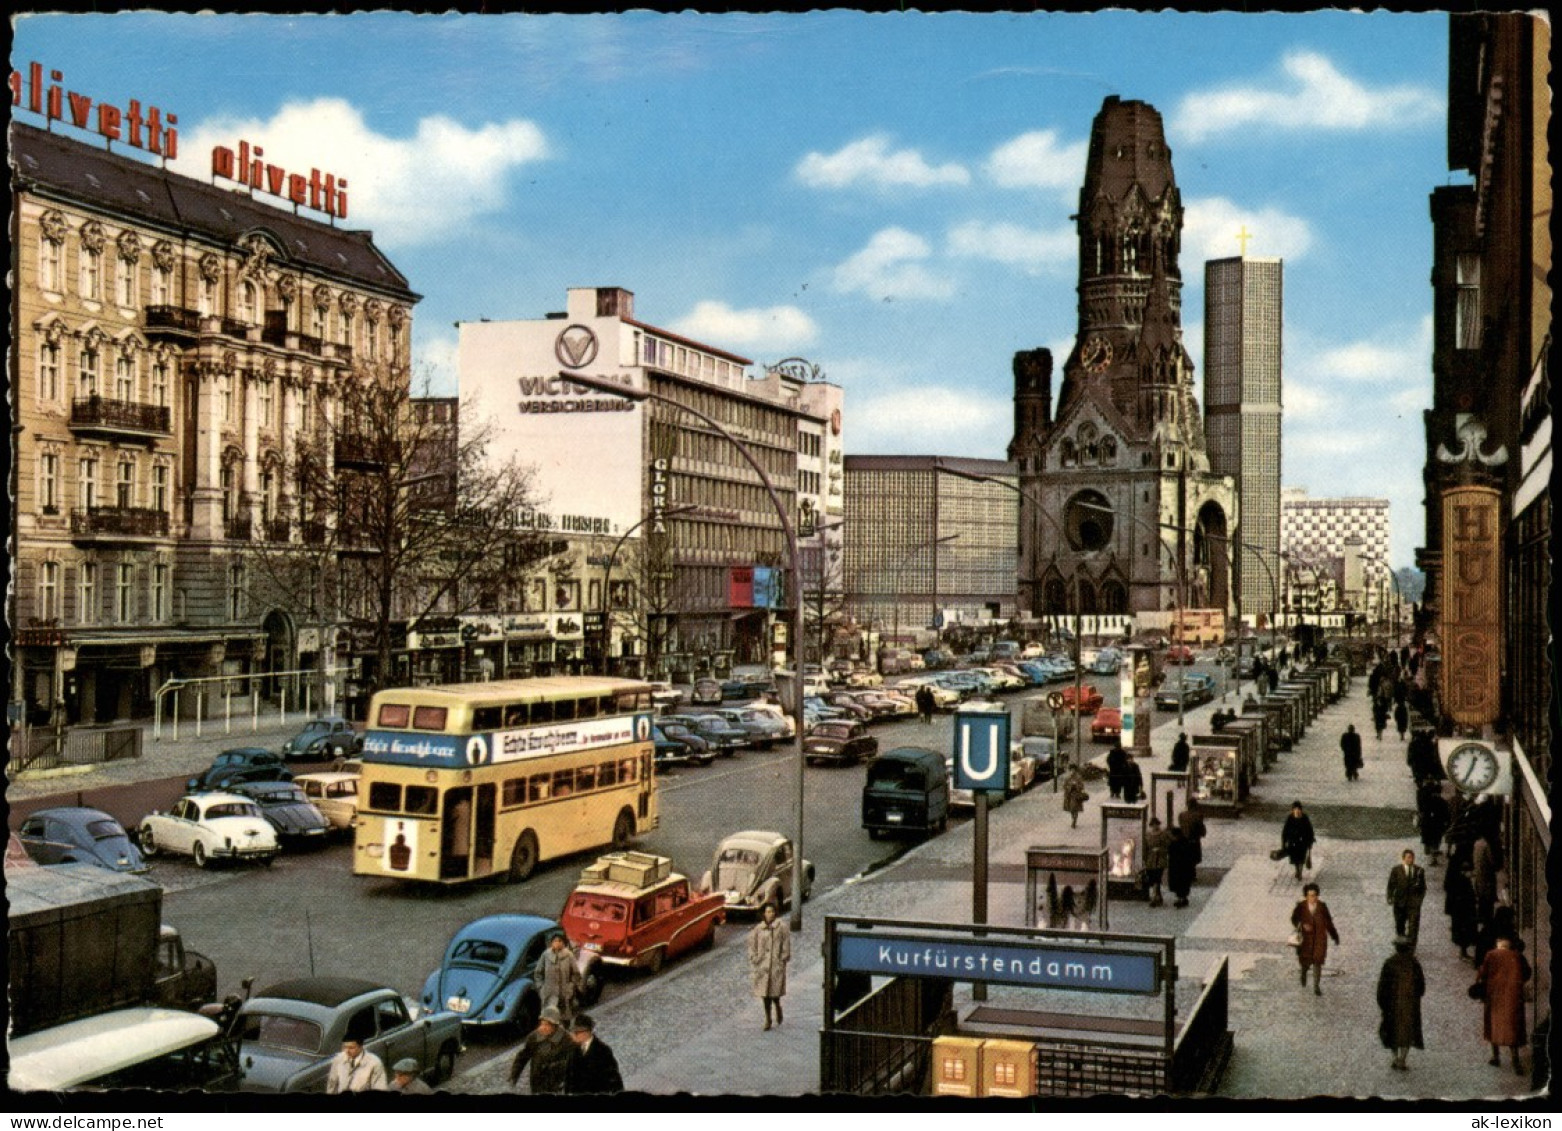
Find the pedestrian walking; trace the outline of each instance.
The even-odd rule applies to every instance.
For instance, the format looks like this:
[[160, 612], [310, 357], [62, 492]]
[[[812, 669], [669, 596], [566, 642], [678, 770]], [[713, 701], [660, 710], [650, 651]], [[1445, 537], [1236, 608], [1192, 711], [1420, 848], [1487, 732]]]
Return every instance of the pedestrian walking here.
[[543, 1004], [556, 1007], [564, 1018], [572, 1017], [584, 988], [584, 979], [580, 971], [576, 954], [569, 946], [565, 936], [561, 933], [552, 937], [534, 969], [533, 980]]
[[1484, 925], [1491, 920], [1496, 900], [1496, 877], [1498, 868], [1494, 850], [1487, 835], [1479, 835], [1474, 839], [1471, 849], [1471, 884], [1475, 899], [1476, 922]]
[[1186, 835], [1180, 826], [1170, 829], [1167, 850], [1167, 886], [1174, 895], [1174, 907], [1183, 908], [1189, 905], [1189, 896], [1196, 872], [1195, 843]]
[[389, 1090], [406, 1095], [433, 1095], [436, 1091], [421, 1079], [421, 1065], [416, 1059], [408, 1057], [396, 1061], [392, 1068], [392, 1079]]
[[[1192, 863], [1195, 869], [1202, 861], [1202, 842], [1207, 834], [1207, 829], [1202, 816], [1202, 809], [1198, 798], [1190, 795], [1183, 810], [1177, 818], [1179, 828], [1192, 846]], [[1190, 879], [1190, 885], [1196, 878], [1196, 871]]]
[[1144, 795], [1144, 782], [1142, 770], [1133, 754], [1127, 751], [1122, 771], [1122, 798], [1126, 804], [1136, 804]]
[[1495, 907], [1491, 920], [1481, 926], [1477, 933], [1474, 948], [1473, 962], [1477, 969], [1481, 966], [1487, 954], [1494, 949], [1498, 938], [1506, 937], [1512, 940], [1514, 949], [1522, 954], [1525, 948], [1522, 939], [1517, 935], [1513, 908], [1507, 904], [1500, 904]]
[[1310, 819], [1305, 813], [1301, 801], [1294, 800], [1290, 812], [1283, 825], [1280, 850], [1272, 855], [1275, 860], [1284, 857], [1289, 859], [1295, 870], [1296, 879], [1301, 880], [1304, 866], [1310, 867], [1310, 851], [1316, 839]]
[[1191, 750], [1185, 733], [1179, 733], [1178, 738], [1172, 749], [1169, 769], [1173, 772], [1185, 772], [1188, 768]]
[[1071, 828], [1077, 827], [1078, 818], [1089, 798], [1082, 775], [1077, 767], [1072, 767], [1064, 784], [1062, 800], [1063, 808], [1071, 815]]
[[1441, 786], [1435, 781], [1428, 780], [1423, 783], [1418, 792], [1417, 809], [1417, 824], [1423, 846], [1429, 855], [1429, 863], [1437, 864], [1443, 838], [1449, 824], [1449, 807], [1442, 795]]
[[1407, 702], [1403, 699], [1396, 699], [1393, 711], [1393, 718], [1399, 737], [1402, 742], [1406, 741], [1407, 732], [1409, 724], [1409, 714]]
[[1270, 667], [1267, 671], [1268, 687], [1270, 694], [1274, 693], [1277, 689], [1280, 681], [1279, 671], [1277, 667]]
[[1167, 866], [1170, 837], [1158, 817], [1152, 816], [1149, 821], [1145, 842], [1144, 861], [1144, 882], [1151, 908], [1163, 905], [1162, 884], [1163, 875]]
[[1114, 799], [1121, 799], [1124, 780], [1123, 776], [1128, 754], [1121, 745], [1115, 745], [1106, 758], [1108, 784], [1110, 796]]
[[1346, 781], [1359, 781], [1360, 770], [1364, 764], [1361, 737], [1355, 730], [1354, 725], [1350, 724], [1340, 738], [1339, 743], [1342, 752]]
[[509, 1075], [510, 1087], [514, 1089], [526, 1068], [530, 1064], [529, 1090], [532, 1095], [563, 1094], [566, 1086], [566, 1071], [574, 1045], [564, 1030], [564, 1018], [556, 1007], [549, 1005], [542, 1008], [536, 1028], [524, 1038], [511, 1064]]
[[1303, 890], [1303, 899], [1293, 909], [1291, 920], [1294, 931], [1291, 942], [1296, 946], [1301, 972], [1301, 983], [1305, 988], [1308, 971], [1312, 970], [1315, 995], [1321, 996], [1321, 970], [1326, 960], [1329, 938], [1339, 944], [1340, 939], [1327, 906], [1321, 901], [1319, 884], [1307, 883]]
[[1470, 878], [1467, 853], [1463, 849], [1450, 852], [1445, 877], [1445, 912], [1449, 915], [1451, 940], [1459, 948], [1461, 957], [1467, 960], [1471, 958], [1469, 948], [1478, 942], [1478, 925], [1476, 917], [1476, 901]]
[[927, 726], [932, 724], [935, 705], [935, 698], [931, 689], [926, 684], [919, 686], [915, 694], [915, 701], [922, 723]]
[[1421, 908], [1426, 892], [1426, 876], [1424, 868], [1416, 864], [1414, 851], [1408, 848], [1402, 852], [1401, 863], [1391, 870], [1387, 884], [1387, 900], [1392, 909], [1396, 935], [1407, 938], [1413, 949], [1417, 941]]
[[1395, 953], [1383, 962], [1377, 987], [1377, 1000], [1381, 1013], [1379, 1033], [1383, 1046], [1394, 1051], [1391, 1067], [1397, 1070], [1408, 1070], [1407, 1058], [1410, 1048], [1424, 1049], [1421, 1012], [1421, 1000], [1425, 992], [1425, 978], [1423, 970], [1413, 953], [1413, 940], [1397, 936], [1394, 942]]
[[789, 926], [780, 919], [774, 904], [765, 904], [762, 914], [762, 921], [753, 928], [748, 937], [748, 956], [753, 994], [763, 1000], [765, 1019], [763, 1029], [767, 1031], [772, 1028], [772, 1010], [776, 1026], [783, 1022], [782, 998], [786, 990], [786, 969], [791, 957], [791, 940]]
[[610, 1046], [596, 1037], [594, 1020], [588, 1013], [580, 1013], [574, 1018], [571, 1035], [574, 1045], [566, 1065], [564, 1092], [572, 1095], [617, 1093], [625, 1090], [619, 1067]]
[[383, 1061], [375, 1054], [366, 1050], [361, 1035], [349, 1035], [342, 1041], [341, 1050], [332, 1060], [326, 1084], [326, 1094], [343, 1094], [387, 1090], [388, 1084]]
[[1500, 1066], [1500, 1047], [1509, 1047], [1514, 1074], [1523, 1075], [1519, 1049], [1527, 1043], [1523, 986], [1532, 974], [1528, 961], [1513, 946], [1513, 940], [1506, 936], [1497, 940], [1495, 948], [1484, 958], [1472, 993], [1484, 999], [1483, 1038], [1491, 1047], [1490, 1065]]
[[1441, 781], [1446, 778], [1437, 751], [1435, 733], [1431, 728], [1419, 727], [1412, 730], [1407, 748], [1406, 761], [1414, 780], [1419, 784], [1431, 781]]
[[1389, 716], [1389, 707], [1387, 698], [1380, 697], [1374, 701], [1372, 711], [1373, 721], [1377, 740], [1381, 742], [1383, 732], [1387, 725]]

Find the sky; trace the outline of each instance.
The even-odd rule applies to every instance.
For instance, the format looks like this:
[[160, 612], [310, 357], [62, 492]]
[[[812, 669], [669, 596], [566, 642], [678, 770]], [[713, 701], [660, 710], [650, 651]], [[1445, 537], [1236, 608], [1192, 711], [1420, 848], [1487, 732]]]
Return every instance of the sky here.
[[619, 285], [636, 293], [636, 318], [764, 363], [802, 355], [845, 389], [848, 454], [912, 453], [1002, 458], [1012, 431], [1012, 354], [1047, 345], [1058, 380], [1077, 325], [1075, 213], [1091, 123], [1108, 94], [1148, 102], [1162, 113], [1186, 216], [1182, 248], [1184, 333], [1202, 400], [1203, 261], [1238, 254], [1237, 230], [1252, 232], [1247, 254], [1284, 258], [1283, 483], [1317, 495], [1388, 497], [1393, 565], [1409, 565], [1423, 536], [1421, 413], [1431, 400], [1430, 190], [1465, 178], [1446, 169], [1447, 16], [1435, 14], [889, 13], [830, 12], [767, 15], [423, 16], [381, 12], [348, 16], [30, 15], [15, 18], [12, 66], [60, 69], [67, 89], [122, 106], [132, 97], [178, 114], [180, 173], [207, 179], [212, 148], [248, 139], [289, 170], [319, 168], [350, 180], [348, 227], [366, 228], [423, 298], [414, 311], [414, 365], [437, 394], [455, 395], [455, 321], [538, 318], [563, 308], [567, 287]]

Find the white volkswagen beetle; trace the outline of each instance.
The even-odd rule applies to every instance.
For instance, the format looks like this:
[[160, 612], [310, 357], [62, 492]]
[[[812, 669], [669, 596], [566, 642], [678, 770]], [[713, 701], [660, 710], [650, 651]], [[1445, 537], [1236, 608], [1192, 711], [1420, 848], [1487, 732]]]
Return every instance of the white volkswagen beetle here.
[[151, 857], [161, 852], [189, 854], [197, 867], [204, 868], [217, 859], [257, 860], [269, 866], [280, 850], [275, 833], [252, 799], [229, 793], [213, 792], [185, 795], [166, 813], [156, 811], [144, 817], [138, 829], [138, 840], [145, 856]]

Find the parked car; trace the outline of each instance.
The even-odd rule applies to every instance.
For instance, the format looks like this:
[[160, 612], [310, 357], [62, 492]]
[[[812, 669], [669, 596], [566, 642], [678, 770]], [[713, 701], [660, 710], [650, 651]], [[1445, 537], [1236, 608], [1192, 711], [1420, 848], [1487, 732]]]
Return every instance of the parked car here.
[[[699, 885], [701, 893], [718, 893], [724, 898], [727, 915], [736, 912], [758, 914], [766, 904], [773, 905], [779, 911], [790, 902], [793, 885], [794, 852], [790, 839], [776, 832], [751, 830], [732, 834], [724, 839], [715, 851], [711, 867], [702, 877]], [[806, 901], [810, 894], [815, 872], [814, 866], [805, 859], [802, 863], [803, 883], [801, 898]]]
[[835, 691], [824, 698], [827, 704], [844, 712], [844, 717], [860, 722], [869, 722], [874, 716], [873, 711], [850, 695], [842, 691]]
[[1096, 713], [1091, 725], [1092, 742], [1116, 743], [1120, 738], [1122, 729], [1121, 709], [1117, 708], [1101, 708]]
[[1123, 657], [1121, 653], [1114, 649], [1106, 648], [1098, 652], [1089, 669], [1094, 673], [1115, 675], [1119, 672]]
[[425, 1014], [395, 990], [364, 979], [340, 977], [307, 977], [275, 984], [242, 1004], [235, 1023], [244, 1075], [240, 1090], [256, 1092], [323, 1092], [332, 1061], [348, 1033], [361, 1037], [365, 1047], [388, 1067], [407, 1057], [424, 1067], [423, 1078], [436, 1085], [452, 1076], [461, 1048], [461, 1016], [447, 1011]]
[[934, 696], [935, 707], [940, 710], [952, 709], [959, 703], [962, 697], [961, 693], [936, 681], [936, 675], [905, 680], [896, 686], [895, 690], [914, 695], [918, 687], [927, 686]]
[[782, 723], [785, 731], [784, 738], [789, 739], [793, 738], [796, 732], [795, 721], [792, 716], [782, 708], [779, 704], [767, 702], [757, 702], [750, 705], [747, 709], [768, 714]]
[[294, 783], [302, 789], [306, 798], [317, 808], [330, 824], [332, 831], [349, 831], [353, 828], [356, 815], [360, 775], [356, 773], [330, 771], [302, 774], [294, 777]]
[[805, 697], [804, 704], [806, 710], [811, 710], [822, 718], [826, 719], [843, 718], [848, 714], [844, 709], [829, 703], [821, 697], [815, 696]]
[[[948, 806], [951, 811], [959, 811], [971, 810], [975, 808], [976, 791], [959, 787], [956, 783], [955, 768], [952, 758], [945, 758], [945, 767], [949, 782], [948, 794], [949, 798]], [[990, 809], [1000, 806], [1008, 795], [1008, 791], [1001, 793], [992, 790], [989, 794], [988, 804]], [[1013, 772], [1011, 763], [1011, 777]]]
[[224, 789], [231, 785], [249, 781], [291, 781], [293, 774], [284, 766], [282, 757], [268, 749], [256, 747], [242, 747], [222, 751], [205, 771], [187, 780], [186, 792], [195, 792]]
[[725, 898], [721, 894], [702, 895], [691, 891], [688, 878], [672, 871], [669, 858], [631, 851], [610, 854], [589, 865], [566, 900], [559, 920], [573, 946], [581, 953], [583, 972], [589, 975], [598, 963], [621, 968], [642, 968], [657, 974], [666, 961], [696, 948], [707, 948], [714, 943], [715, 927], [724, 920]]
[[689, 701], [693, 705], [719, 705], [722, 701], [722, 685], [718, 680], [703, 678], [695, 681]]
[[1179, 700], [1183, 710], [1212, 701], [1214, 697], [1214, 680], [1204, 673], [1186, 673], [1180, 670], [1174, 674], [1169, 674], [1162, 686], [1154, 695], [1154, 706], [1170, 710], [1178, 710]]
[[948, 667], [954, 663], [954, 656], [946, 650], [937, 648], [927, 650], [923, 655], [925, 669], [930, 670]]
[[841, 720], [820, 722], [804, 740], [803, 747], [805, 762], [810, 765], [820, 762], [834, 762], [852, 764], [873, 759], [878, 755], [878, 739], [868, 733], [862, 723]]
[[883, 685], [883, 677], [878, 673], [865, 668], [853, 669], [844, 675], [844, 685], [849, 688], [877, 688]]
[[109, 870], [139, 874], [149, 870], [139, 850], [116, 819], [100, 810], [82, 807], [61, 807], [37, 811], [24, 818], [18, 835], [30, 859], [44, 865], [78, 862], [92, 864]]
[[218, 859], [257, 860], [269, 866], [280, 850], [273, 827], [262, 817], [254, 801], [238, 794], [215, 792], [183, 796], [167, 814], [155, 811], [142, 819], [137, 836], [143, 855], [151, 857], [162, 851], [190, 855], [197, 867], [205, 868]]
[[536, 1026], [542, 1003], [532, 977], [537, 962], [553, 937], [565, 934], [557, 921], [529, 914], [496, 914], [475, 920], [458, 930], [446, 948], [439, 968], [427, 976], [421, 995], [422, 1008], [429, 1013], [447, 1010], [459, 1016], [465, 1026], [510, 1029], [524, 1035]]
[[743, 732], [746, 736], [750, 745], [768, 747], [788, 737], [790, 729], [775, 715], [748, 707], [730, 707], [720, 709], [715, 713]]
[[898, 747], [882, 754], [869, 766], [862, 796], [862, 824], [875, 839], [887, 832], [913, 831], [925, 833], [941, 832], [947, 827], [949, 780], [943, 756], [929, 749], [918, 747]]
[[1057, 769], [1057, 742], [1050, 736], [1033, 736], [1024, 737], [1012, 744], [1015, 751], [1014, 756], [1028, 758], [1032, 765], [1032, 785], [1036, 781], [1053, 778]]
[[751, 744], [747, 732], [735, 726], [719, 714], [713, 713], [681, 715], [677, 721], [682, 722], [706, 740], [712, 752], [722, 756], [733, 756]]
[[1083, 684], [1078, 688], [1076, 700], [1076, 688], [1072, 686], [1065, 687], [1060, 691], [1063, 701], [1063, 710], [1081, 714], [1093, 714], [1102, 707], [1104, 701], [1102, 693], [1089, 684]]
[[319, 716], [307, 723], [299, 733], [284, 743], [282, 753], [284, 760], [322, 761], [337, 757], [348, 757], [361, 753], [365, 738], [343, 716]]
[[1166, 648], [1165, 662], [1169, 664], [1190, 664], [1194, 662], [1195, 658], [1192, 648], [1186, 645], [1174, 644]]
[[655, 764], [659, 767], [689, 764], [707, 764], [715, 759], [707, 743], [687, 727], [664, 722], [653, 725], [652, 731]]
[[252, 799], [258, 807], [261, 815], [271, 824], [281, 842], [303, 844], [323, 842], [330, 828], [330, 823], [320, 810], [310, 802], [303, 789], [296, 782], [255, 782], [241, 783], [231, 787], [231, 792]]

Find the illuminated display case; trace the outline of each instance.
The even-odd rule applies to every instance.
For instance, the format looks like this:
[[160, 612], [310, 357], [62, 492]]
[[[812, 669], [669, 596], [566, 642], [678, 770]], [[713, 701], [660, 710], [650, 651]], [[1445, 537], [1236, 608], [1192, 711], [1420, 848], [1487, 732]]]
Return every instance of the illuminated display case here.
[[1143, 898], [1145, 894], [1140, 878], [1144, 865], [1144, 845], [1148, 825], [1149, 803], [1142, 802], [1134, 804], [1119, 804], [1107, 803], [1102, 805], [1102, 846], [1107, 855], [1107, 873], [1108, 889], [1111, 894]]
[[1233, 738], [1224, 743], [1218, 743], [1216, 737], [1201, 737], [1200, 742], [1192, 747], [1190, 762], [1193, 792], [1203, 806], [1211, 810], [1234, 809], [1239, 807], [1247, 792], [1241, 765], [1241, 739]]
[[1185, 772], [1153, 771], [1150, 775], [1150, 788], [1151, 814], [1160, 818], [1164, 827], [1168, 829], [1175, 827], [1176, 819], [1186, 807], [1191, 785], [1191, 775]]
[[1106, 929], [1110, 927], [1107, 876], [1108, 850], [1034, 846], [1027, 849], [1026, 860], [1027, 926], [1058, 930]]

